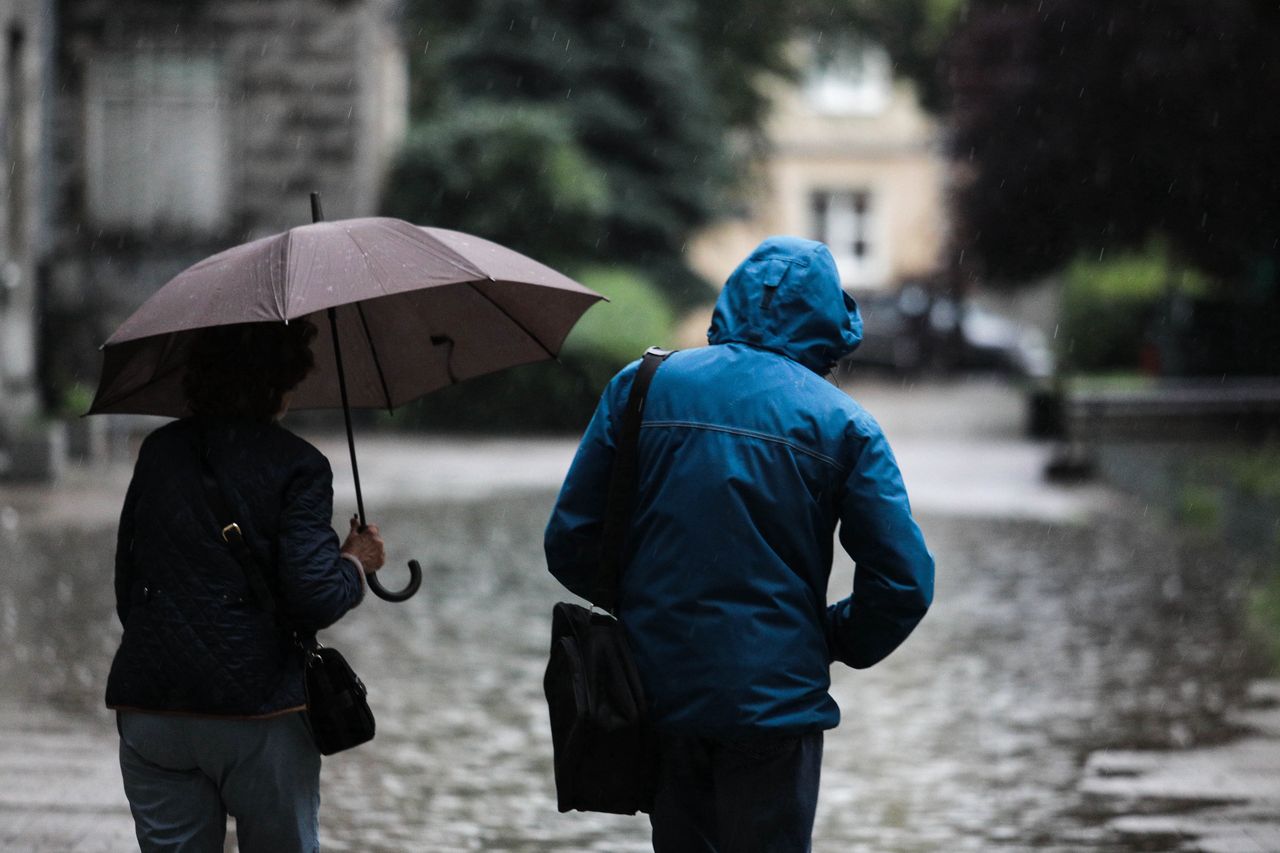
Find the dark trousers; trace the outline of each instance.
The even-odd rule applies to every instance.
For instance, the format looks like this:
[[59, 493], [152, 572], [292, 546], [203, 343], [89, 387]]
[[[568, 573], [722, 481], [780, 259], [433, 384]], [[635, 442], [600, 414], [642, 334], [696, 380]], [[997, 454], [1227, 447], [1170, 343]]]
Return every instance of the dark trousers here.
[[811, 838], [818, 793], [823, 744], [822, 731], [793, 736], [768, 736], [726, 739], [664, 735], [660, 737], [660, 767], [658, 788], [651, 816], [654, 853], [807, 853], [811, 848]]

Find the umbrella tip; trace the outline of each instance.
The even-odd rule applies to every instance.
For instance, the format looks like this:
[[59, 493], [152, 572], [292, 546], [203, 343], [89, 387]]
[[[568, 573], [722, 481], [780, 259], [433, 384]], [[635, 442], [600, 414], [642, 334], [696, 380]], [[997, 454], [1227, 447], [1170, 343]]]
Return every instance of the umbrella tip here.
[[320, 193], [316, 192], [310, 192], [310, 200], [313, 223], [324, 221], [324, 216], [321, 204]]

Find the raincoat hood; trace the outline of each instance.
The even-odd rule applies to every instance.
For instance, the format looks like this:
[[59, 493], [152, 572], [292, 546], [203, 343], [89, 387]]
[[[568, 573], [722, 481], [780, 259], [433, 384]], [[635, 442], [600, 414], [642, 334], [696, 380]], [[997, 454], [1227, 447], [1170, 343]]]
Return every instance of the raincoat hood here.
[[708, 335], [709, 344], [743, 343], [780, 353], [821, 374], [829, 371], [837, 361], [857, 348], [862, 338], [862, 321], [855, 301], [843, 291], [834, 259], [824, 243], [799, 238], [779, 236], [766, 239], [732, 272], [717, 302]]

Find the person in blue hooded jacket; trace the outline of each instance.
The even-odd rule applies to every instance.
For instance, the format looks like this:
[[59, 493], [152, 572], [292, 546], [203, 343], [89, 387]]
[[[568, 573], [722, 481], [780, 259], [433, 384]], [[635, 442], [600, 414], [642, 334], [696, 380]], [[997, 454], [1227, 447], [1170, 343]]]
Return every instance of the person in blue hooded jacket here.
[[[764, 241], [730, 276], [719, 298], [708, 335], [709, 347], [673, 353], [655, 375], [645, 405], [638, 446], [637, 486], [619, 590], [619, 615], [634, 653], [661, 748], [659, 782], [651, 817], [654, 851], [808, 851], [817, 798], [824, 731], [839, 724], [839, 709], [829, 693], [831, 662], [865, 669], [886, 657], [912, 632], [932, 602], [934, 564], [911, 510], [896, 461], [878, 424], [860, 405], [823, 377], [860, 343], [862, 325], [855, 301], [843, 291], [832, 256], [821, 242], [777, 236]], [[549, 570], [571, 591], [586, 598], [597, 563], [615, 441], [638, 361], [624, 368], [608, 385], [582, 440], [547, 525], [544, 544]], [[837, 526], [840, 543], [856, 563], [852, 595], [828, 606], [826, 595]]]

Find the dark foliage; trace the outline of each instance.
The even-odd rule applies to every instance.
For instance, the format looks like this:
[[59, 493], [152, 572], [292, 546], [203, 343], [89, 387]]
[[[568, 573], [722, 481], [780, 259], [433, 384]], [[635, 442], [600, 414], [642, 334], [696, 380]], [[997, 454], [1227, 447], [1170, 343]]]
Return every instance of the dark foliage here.
[[536, 106], [514, 107], [482, 102], [414, 128], [401, 153], [383, 204], [395, 215], [408, 220], [487, 236], [545, 263], [558, 267], [590, 256], [597, 220], [605, 208], [604, 174], [591, 164], [578, 146], [566, 121], [553, 110]]
[[1022, 280], [1058, 269], [1078, 253], [1096, 257], [1163, 236], [1178, 256], [1218, 276], [1265, 294], [1275, 290], [1280, 193], [1280, 161], [1274, 155], [1275, 140], [1280, 138], [1280, 114], [1270, 108], [1280, 90], [1280, 6], [1259, 0], [1141, 0], [1124, 4], [1093, 0], [975, 0], [948, 56], [954, 154], [962, 170], [956, 197], [957, 233], [968, 262], [989, 279]]
[[[939, 102], [936, 69], [939, 47], [962, 8], [960, 0], [483, 0], [407, 0], [406, 19], [411, 55], [412, 104], [418, 130], [391, 182], [387, 211], [418, 221], [473, 230], [544, 259], [630, 264], [647, 270], [678, 304], [704, 300], [709, 294], [683, 263], [683, 246], [692, 233], [731, 206], [736, 178], [747, 173], [740, 160], [762, 150], [770, 80], [796, 77], [794, 42], [807, 35], [864, 32], [887, 47], [900, 73], [917, 80], [929, 105]], [[579, 163], [588, 187], [565, 185], [564, 172], [546, 169], [556, 158]]]
[[578, 434], [585, 428], [597, 403], [601, 391], [619, 365], [570, 353], [557, 362], [543, 362], [481, 377], [443, 389], [405, 406], [386, 419], [388, 427], [399, 429], [421, 429], [472, 434]]
[[[693, 277], [680, 271], [684, 241], [717, 213], [730, 174], [724, 154], [724, 120], [709, 89], [685, 2], [535, 0], [486, 0], [465, 6], [449, 3], [430, 27], [439, 34], [419, 65], [423, 78], [437, 84], [433, 97], [419, 91], [423, 135], [432, 140], [450, 139], [448, 146], [409, 147], [392, 182], [391, 212], [473, 230], [543, 258], [570, 257], [580, 262], [619, 262], [675, 272], [660, 283], [679, 300]], [[494, 118], [487, 129], [469, 118], [476, 112]], [[547, 172], [548, 162], [577, 164]], [[513, 126], [524, 134], [518, 139], [507, 131]], [[538, 115], [536, 129], [526, 118]], [[425, 6], [410, 13], [422, 18]]]

